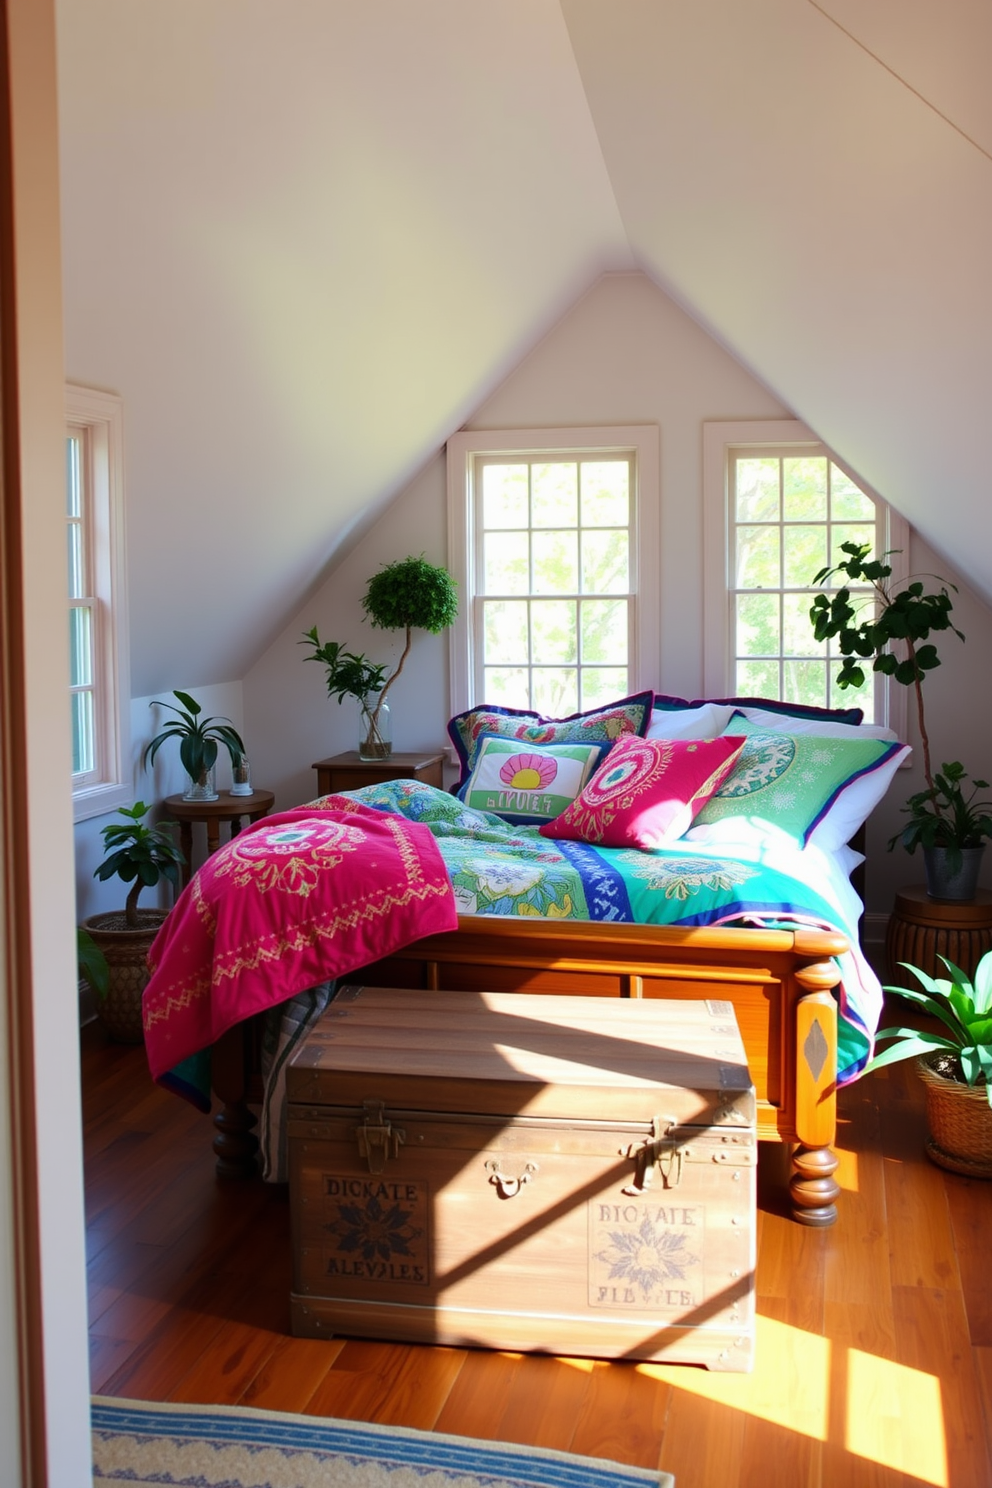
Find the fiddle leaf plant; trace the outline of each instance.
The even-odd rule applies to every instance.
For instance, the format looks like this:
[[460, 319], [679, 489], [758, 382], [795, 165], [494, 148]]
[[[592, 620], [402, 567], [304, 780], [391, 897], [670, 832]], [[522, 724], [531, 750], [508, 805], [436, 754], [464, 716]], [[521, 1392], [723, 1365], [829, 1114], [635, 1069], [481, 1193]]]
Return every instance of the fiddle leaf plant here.
[[149, 706], [163, 707], [176, 715], [146, 746], [142, 756], [144, 766], [152, 765], [161, 746], [173, 737], [179, 739], [180, 758], [184, 768], [193, 781], [202, 783], [207, 772], [215, 766], [220, 743], [227, 748], [233, 768], [237, 768], [246, 752], [244, 743], [231, 721], [224, 717], [201, 717], [202, 707], [191, 695], [175, 689], [173, 694], [181, 706], [155, 700]]
[[884, 989], [912, 1002], [941, 1025], [941, 1031], [898, 1026], [879, 1030], [875, 1044], [886, 1043], [866, 1066], [865, 1073], [907, 1058], [922, 1056], [942, 1074], [972, 1087], [985, 1083], [988, 1102], [992, 1107], [992, 951], [980, 958], [973, 980], [944, 956], [939, 957], [949, 971], [947, 978], [934, 978], [909, 963], [901, 963], [920, 981], [923, 991], [900, 987], [888, 987]]
[[145, 825], [143, 820], [150, 808], [143, 801], [137, 801], [132, 808], [121, 807], [118, 814], [125, 820], [112, 822], [101, 829], [107, 854], [93, 875], [102, 882], [117, 876], [126, 884], [132, 884], [125, 903], [125, 915], [128, 926], [139, 927], [138, 900], [144, 887], [154, 887], [162, 877], [178, 888], [180, 869], [185, 865], [185, 857], [171, 835], [170, 829], [175, 823], [162, 822], [152, 827]]
[[[894, 554], [887, 552], [879, 559], [870, 559], [871, 544], [844, 542], [840, 550], [848, 555], [843, 562], [819, 570], [812, 582], [825, 585], [835, 574], [844, 574], [850, 582], [868, 585], [867, 591], [854, 596], [847, 584], [832, 592], [817, 594], [808, 613], [818, 642], [835, 639], [843, 659], [835, 681], [840, 688], [863, 686], [866, 679], [862, 661], [871, 660], [871, 668], [914, 690], [921, 741], [927, 795], [937, 816], [945, 814], [932, 771], [922, 688], [926, 673], [941, 665], [936, 646], [928, 639], [932, 632], [951, 630], [963, 641], [965, 637], [951, 622], [952, 601], [948, 590], [956, 587], [937, 578], [938, 589], [927, 593], [921, 579], [906, 580], [901, 588], [889, 583], [893, 569], [886, 560]], [[905, 654], [897, 655], [890, 647], [897, 642]]]

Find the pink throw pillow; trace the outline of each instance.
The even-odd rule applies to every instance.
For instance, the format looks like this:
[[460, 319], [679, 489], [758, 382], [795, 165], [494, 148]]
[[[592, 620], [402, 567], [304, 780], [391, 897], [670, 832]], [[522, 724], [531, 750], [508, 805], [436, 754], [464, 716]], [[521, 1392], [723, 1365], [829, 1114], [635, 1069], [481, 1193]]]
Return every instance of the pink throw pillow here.
[[553, 820], [538, 829], [545, 837], [583, 841], [606, 846], [655, 849], [679, 838], [733, 768], [747, 740], [740, 736], [725, 736], [709, 740], [646, 739], [630, 735], [617, 740], [606, 759], [573, 802]]

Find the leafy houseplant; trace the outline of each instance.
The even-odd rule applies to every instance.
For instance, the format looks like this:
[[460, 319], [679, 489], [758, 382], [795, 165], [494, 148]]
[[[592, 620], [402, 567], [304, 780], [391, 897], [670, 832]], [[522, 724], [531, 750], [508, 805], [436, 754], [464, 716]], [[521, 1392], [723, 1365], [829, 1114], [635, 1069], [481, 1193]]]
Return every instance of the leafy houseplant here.
[[[178, 888], [180, 870], [186, 860], [170, 833], [171, 822], [148, 827], [143, 820], [150, 808], [140, 800], [132, 808], [121, 808], [118, 814], [124, 820], [111, 822], [101, 829], [107, 854], [93, 875], [103, 882], [116, 877], [129, 886], [125, 909], [95, 914], [83, 922], [82, 930], [104, 958], [108, 973], [106, 994], [101, 996], [99, 1015], [113, 1038], [123, 1042], [141, 1042], [141, 995], [148, 978], [147, 953], [168, 911], [157, 909], [139, 909], [138, 901], [143, 888], [156, 886], [163, 877]], [[100, 987], [85, 973], [99, 992]]]
[[972, 979], [945, 957], [941, 957], [949, 976], [937, 979], [909, 963], [901, 963], [919, 980], [923, 991], [895, 986], [884, 989], [914, 1003], [940, 1027], [891, 1027], [878, 1031], [876, 1044], [886, 1043], [867, 1065], [866, 1072], [912, 1057], [918, 1058], [920, 1073], [927, 1088], [927, 1111], [931, 1134], [926, 1150], [937, 1164], [977, 1176], [992, 1177], [992, 951], [981, 957]]
[[976, 800], [977, 791], [989, 789], [989, 781], [975, 779], [969, 795], [965, 795], [965, 784], [970, 779], [959, 762], [944, 763], [934, 777], [933, 787], [914, 794], [903, 809], [911, 817], [905, 827], [890, 840], [890, 849], [898, 841], [912, 854], [919, 845], [926, 855], [934, 849], [946, 849], [948, 871], [954, 875], [962, 870], [965, 851], [981, 849], [985, 840], [992, 837], [992, 801]]
[[341, 700], [347, 695], [357, 697], [361, 710], [360, 755], [370, 759], [389, 757], [391, 745], [384, 728], [387, 691], [401, 674], [410, 651], [415, 627], [437, 634], [453, 622], [458, 611], [454, 582], [446, 569], [431, 564], [423, 556], [406, 558], [385, 566], [370, 579], [361, 604], [374, 627], [405, 630], [405, 646], [395, 670], [387, 677], [385, 665], [371, 662], [363, 655], [347, 651], [337, 642], [320, 643], [317, 626], [304, 633], [304, 641], [313, 647], [306, 659], [325, 664], [328, 694]]
[[176, 690], [172, 693], [181, 706], [156, 700], [149, 705], [162, 707], [177, 715], [146, 745], [143, 755], [143, 763], [146, 767], [152, 764], [161, 746], [169, 739], [178, 738], [180, 742], [180, 759], [191, 781], [184, 794], [187, 799], [216, 799], [217, 793], [212, 784], [212, 775], [221, 742], [227, 748], [233, 769], [237, 769], [246, 753], [243, 741], [229, 719], [217, 717], [201, 718], [202, 706], [188, 693]]
[[304, 640], [311, 643], [313, 650], [305, 659], [323, 663], [326, 668], [326, 683], [328, 695], [337, 698], [339, 705], [347, 695], [356, 698], [361, 711], [361, 727], [362, 755], [369, 758], [386, 757], [391, 752], [370, 706], [372, 698], [380, 697], [386, 672], [386, 665], [372, 663], [363, 655], [345, 651], [341, 644], [331, 641], [320, 643], [317, 626], [304, 633]]
[[[838, 573], [870, 586], [870, 595], [857, 601], [847, 586], [815, 597], [809, 613], [817, 641], [836, 638], [843, 660], [836, 679], [838, 687], [862, 686], [866, 680], [862, 661], [871, 660], [873, 669], [914, 690], [926, 788], [912, 795], [904, 809], [911, 819], [889, 842], [890, 851], [898, 841], [911, 853], [921, 845], [928, 868], [928, 891], [934, 897], [972, 898], [975, 884], [949, 885], [949, 878], [962, 869], [962, 849], [981, 848], [983, 837], [992, 836], [992, 820], [985, 816], [985, 804], [963, 795], [962, 783], [969, 778], [959, 762], [945, 763], [936, 776], [932, 768], [922, 686], [926, 674], [941, 664], [930, 633], [951, 630], [963, 641], [965, 636], [951, 622], [952, 601], [945, 581], [938, 580], [939, 589], [928, 592], [919, 578], [897, 587], [889, 582], [892, 572], [887, 553], [879, 560], [869, 560], [870, 544], [842, 543], [845, 561], [819, 571], [813, 582], [822, 585]], [[936, 860], [947, 853], [948, 859], [940, 887], [951, 891], [937, 893], [929, 874], [940, 872]], [[868, 617], [859, 618], [856, 603], [870, 605]], [[975, 780], [975, 790], [988, 788], [986, 782]], [[894, 643], [906, 653], [900, 657], [891, 648]]]

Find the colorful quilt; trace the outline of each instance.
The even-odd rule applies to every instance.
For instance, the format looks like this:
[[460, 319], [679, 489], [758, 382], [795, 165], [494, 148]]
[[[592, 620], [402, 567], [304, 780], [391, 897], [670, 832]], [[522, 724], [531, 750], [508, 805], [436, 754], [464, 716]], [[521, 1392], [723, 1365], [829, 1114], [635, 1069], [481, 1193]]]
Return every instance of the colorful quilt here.
[[335, 796], [325, 808], [303, 807], [259, 820], [210, 857], [191, 879], [155, 940], [149, 956], [151, 976], [142, 998], [145, 1044], [152, 1076], [157, 1080], [216, 1041], [230, 1026], [320, 983], [353, 971], [423, 936], [457, 927], [457, 913], [448, 874], [435, 837], [427, 827], [351, 799]]
[[314, 804], [327, 807], [350, 800], [427, 828], [439, 847], [460, 914], [510, 915], [558, 920], [597, 920], [680, 926], [733, 925], [791, 928], [806, 926], [839, 930], [848, 937], [852, 949], [839, 959], [843, 979], [839, 991], [839, 1076], [841, 1084], [855, 1077], [867, 1062], [883, 999], [880, 984], [858, 948], [857, 916], [859, 907], [844, 873], [833, 872], [825, 855], [812, 848], [800, 850], [784, 835], [743, 834], [740, 840], [700, 843], [681, 841], [651, 853], [543, 838], [535, 826], [513, 826], [494, 814], [471, 809], [446, 792], [416, 781], [395, 781], [325, 798]]

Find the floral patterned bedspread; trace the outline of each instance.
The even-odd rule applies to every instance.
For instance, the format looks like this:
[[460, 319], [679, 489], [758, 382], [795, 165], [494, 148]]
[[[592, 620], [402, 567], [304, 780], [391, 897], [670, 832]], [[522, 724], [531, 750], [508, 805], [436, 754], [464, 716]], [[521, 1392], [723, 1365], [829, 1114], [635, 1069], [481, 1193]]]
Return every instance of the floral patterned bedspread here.
[[[858, 947], [857, 915], [821, 853], [759, 838], [738, 844], [684, 842], [651, 853], [543, 838], [536, 827], [513, 826], [493, 814], [470, 809], [450, 794], [419, 782], [404, 780], [363, 787], [345, 797], [424, 825], [435, 837], [454, 889], [458, 913], [688, 926], [719, 925], [808, 926], [836, 929], [847, 935], [852, 950], [841, 958], [840, 1018], [841, 1081], [853, 1078], [866, 1063], [881, 1007], [881, 988]], [[330, 795], [310, 804], [330, 806], [342, 798]]]

